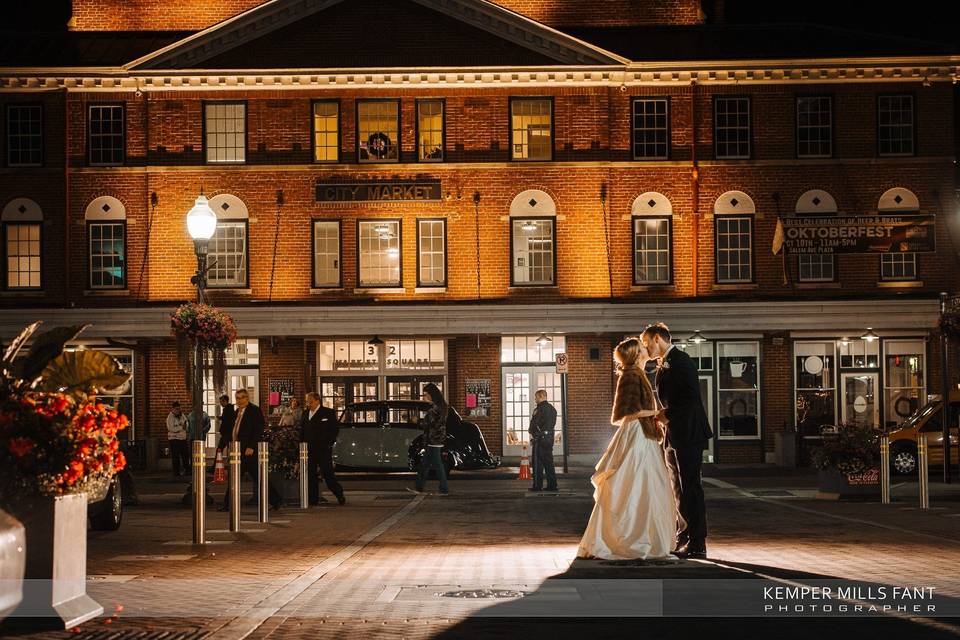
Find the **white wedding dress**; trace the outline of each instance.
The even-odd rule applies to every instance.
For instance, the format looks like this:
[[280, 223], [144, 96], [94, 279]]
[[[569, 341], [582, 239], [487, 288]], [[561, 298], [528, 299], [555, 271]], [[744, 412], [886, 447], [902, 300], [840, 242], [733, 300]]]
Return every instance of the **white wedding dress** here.
[[593, 557], [611, 560], [661, 558], [676, 559], [671, 553], [674, 549], [677, 529], [676, 503], [661, 445], [645, 436], [640, 422], [635, 419], [619, 427], [597, 465], [591, 481], [595, 489], [594, 495], [595, 505], [578, 549], [578, 557]]

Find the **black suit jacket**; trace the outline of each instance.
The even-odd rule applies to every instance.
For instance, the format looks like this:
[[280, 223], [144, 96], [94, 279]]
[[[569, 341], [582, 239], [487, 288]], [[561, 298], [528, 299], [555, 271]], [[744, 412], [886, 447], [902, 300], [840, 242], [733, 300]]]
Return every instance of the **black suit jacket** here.
[[304, 408], [300, 425], [300, 441], [308, 443], [308, 449], [311, 453], [320, 451], [325, 448], [332, 447], [336, 441], [339, 430], [336, 412], [332, 409], [321, 405], [311, 420], [309, 408]]
[[667, 440], [675, 450], [693, 449], [702, 450], [706, 448], [708, 441], [713, 435], [701, 398], [697, 368], [690, 356], [676, 347], [669, 351], [656, 377], [658, 398], [665, 409], [667, 421]]
[[[265, 427], [265, 422], [262, 412], [258, 406], [251, 403], [243, 410], [239, 426], [237, 439], [240, 443], [241, 456], [247, 448], [257, 451], [257, 443], [263, 440], [263, 434]], [[235, 418], [229, 427], [221, 434], [219, 446], [223, 449], [231, 441]], [[239, 407], [235, 414], [240, 415]]]
[[217, 445], [219, 449], [225, 449], [230, 439], [236, 415], [236, 410], [233, 404], [229, 404], [222, 408], [219, 426], [219, 440]]

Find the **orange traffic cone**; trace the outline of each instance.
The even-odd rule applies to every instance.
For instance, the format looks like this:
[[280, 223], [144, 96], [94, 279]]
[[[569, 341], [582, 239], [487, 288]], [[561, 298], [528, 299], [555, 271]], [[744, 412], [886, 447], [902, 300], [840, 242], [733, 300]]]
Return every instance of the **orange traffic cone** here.
[[521, 480], [532, 480], [532, 476], [526, 449], [526, 444], [524, 444], [520, 465], [518, 479]]
[[226, 483], [226, 475], [222, 452], [221, 450], [218, 450], [216, 454], [214, 473], [213, 480], [213, 484], [222, 484]]

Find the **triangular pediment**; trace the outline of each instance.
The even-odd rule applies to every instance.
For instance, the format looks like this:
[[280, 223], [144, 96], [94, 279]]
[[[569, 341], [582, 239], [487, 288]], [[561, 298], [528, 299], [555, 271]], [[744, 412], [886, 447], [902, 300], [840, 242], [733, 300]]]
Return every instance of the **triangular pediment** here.
[[484, 0], [273, 0], [125, 65], [129, 69], [293, 69], [467, 67], [621, 64], [623, 58]]

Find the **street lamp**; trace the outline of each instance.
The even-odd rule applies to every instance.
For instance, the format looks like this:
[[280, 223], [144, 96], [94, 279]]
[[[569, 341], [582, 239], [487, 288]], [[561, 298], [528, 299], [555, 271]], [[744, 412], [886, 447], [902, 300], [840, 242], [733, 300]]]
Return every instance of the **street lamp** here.
[[[190, 281], [196, 286], [198, 303], [204, 303], [204, 290], [206, 283], [208, 245], [216, 230], [217, 219], [201, 187], [201, 191], [192, 209], [187, 213], [186, 220], [188, 233], [193, 240], [197, 262], [197, 271]], [[203, 447], [200, 437], [203, 423], [203, 351], [198, 340], [194, 348], [193, 395], [193, 404], [192, 413], [195, 441], [192, 448], [194, 455], [198, 450], [202, 455]], [[200, 475], [194, 472], [193, 503], [193, 524], [195, 544], [204, 542], [204, 520], [203, 513], [205, 494], [203, 483], [205, 479], [201, 468]]]

